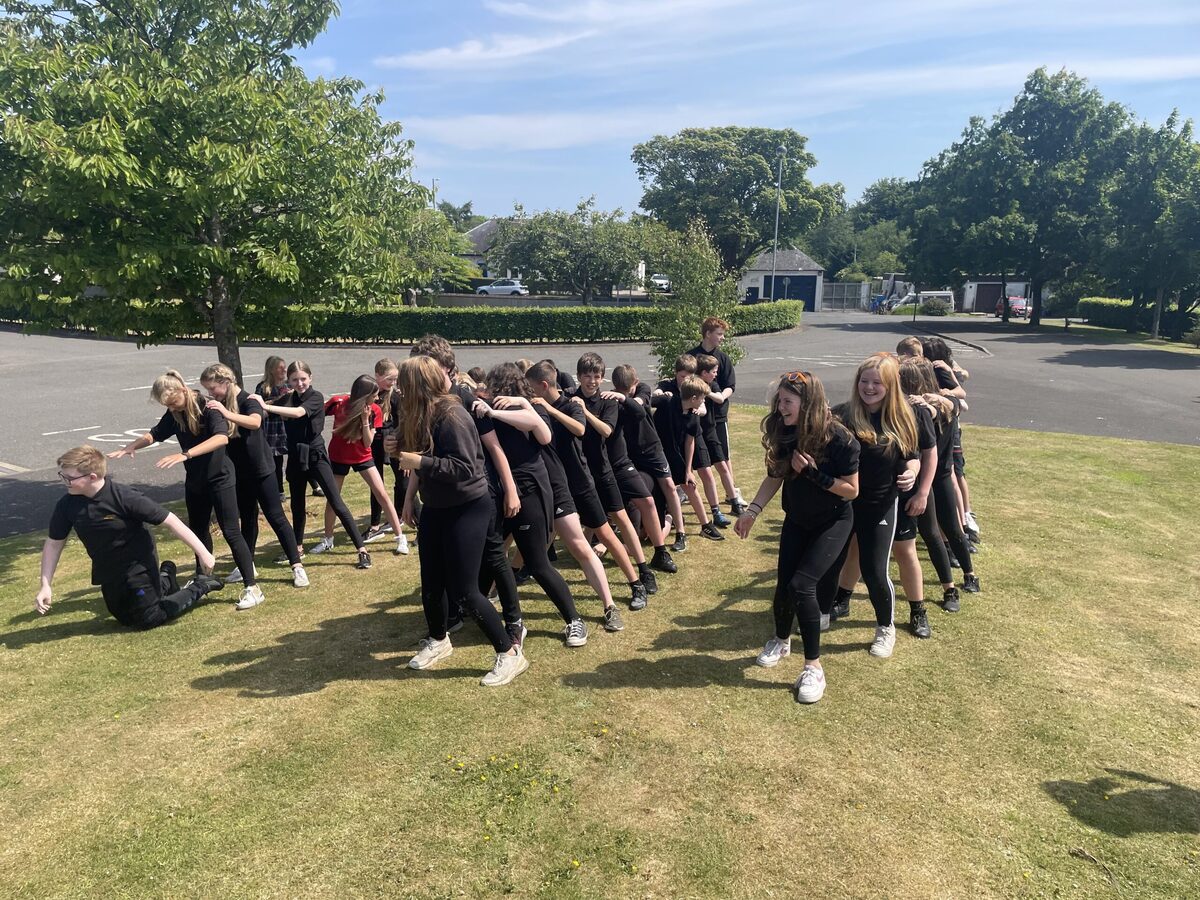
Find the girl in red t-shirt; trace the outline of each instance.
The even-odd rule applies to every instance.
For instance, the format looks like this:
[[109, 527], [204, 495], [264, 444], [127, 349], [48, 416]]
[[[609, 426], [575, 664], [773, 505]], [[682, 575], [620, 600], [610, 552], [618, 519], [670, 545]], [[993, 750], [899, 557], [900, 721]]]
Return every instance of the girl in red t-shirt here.
[[[397, 537], [396, 554], [407, 553], [407, 539], [402, 533], [400, 520], [394, 505], [374, 464], [372, 446], [376, 430], [383, 426], [383, 416], [380, 407], [373, 401], [377, 392], [376, 380], [370, 375], [362, 375], [356, 379], [349, 395], [333, 395], [325, 404], [325, 413], [334, 419], [333, 433], [328, 448], [332, 471], [340, 492], [346, 476], [352, 470], [358, 472], [388, 516]], [[332, 549], [336, 514], [327, 503], [324, 520], [324, 538], [311, 552], [318, 553]]]

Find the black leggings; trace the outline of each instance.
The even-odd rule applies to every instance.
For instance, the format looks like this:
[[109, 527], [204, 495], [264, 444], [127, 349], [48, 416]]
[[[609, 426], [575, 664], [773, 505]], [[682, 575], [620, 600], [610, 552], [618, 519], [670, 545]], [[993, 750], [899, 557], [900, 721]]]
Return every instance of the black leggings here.
[[516, 516], [505, 521], [505, 529], [511, 533], [524, 561], [525, 568], [543, 590], [558, 610], [564, 621], [568, 623], [579, 617], [568, 586], [562, 576], [548, 558], [548, 538], [550, 527], [540, 493], [534, 491], [522, 497], [520, 510]]
[[307, 486], [310, 481], [324, 491], [326, 502], [331, 505], [356, 548], [360, 550], [364, 548], [362, 536], [353, 517], [342, 498], [327, 457], [323, 453], [319, 456], [310, 455], [309, 468], [303, 469], [297, 464], [293, 465], [290, 456], [287, 471], [294, 535], [298, 545], [302, 545], [305, 533], [306, 517], [305, 495]]
[[[889, 562], [896, 526], [898, 501], [894, 499], [888, 507], [861, 507], [855, 504], [853, 536], [857, 538], [860, 571], [874, 609], [878, 626], [892, 626], [894, 617], [895, 591], [889, 572]], [[832, 607], [836, 595], [838, 578], [849, 547], [848, 541], [836, 564], [823, 581], [820, 592], [822, 613], [827, 613]]]
[[853, 524], [852, 504], [846, 503], [836, 517], [815, 527], [806, 527], [786, 517], [781, 531], [776, 586], [773, 601], [776, 638], [787, 641], [794, 620], [799, 622], [806, 660], [820, 657], [820, 621], [821, 611], [818, 601], [818, 585], [827, 571], [834, 567], [845, 546]]
[[270, 473], [258, 479], [249, 471], [238, 471], [237, 476], [236, 492], [242, 534], [253, 556], [256, 549], [259, 531], [258, 514], [260, 508], [279, 541], [291, 564], [295, 565], [301, 562], [295, 534], [285, 515], [274, 475]]
[[490, 516], [483, 549], [479, 580], [480, 592], [486, 597], [495, 583], [504, 621], [509, 626], [523, 619], [515, 578], [504, 540], [502, 498], [489, 493]]
[[284, 468], [285, 456], [281, 455], [274, 456], [275, 476], [278, 488], [278, 491], [281, 496], [285, 493], [285, 489]]
[[916, 519], [918, 531], [925, 545], [929, 558], [935, 569], [941, 584], [954, 584], [954, 578], [948, 554], [940, 535], [933, 497], [931, 488], [929, 501], [924, 512]]
[[474, 616], [497, 653], [507, 653], [512, 644], [500, 616], [479, 589], [479, 573], [484, 543], [489, 525], [491, 497], [485, 496], [454, 507], [424, 507], [418, 527], [420, 573], [422, 581], [422, 600], [430, 636], [438, 641], [446, 637], [450, 604], [457, 604]]
[[[409, 476], [405, 476], [397, 461], [384, 453], [381, 432], [377, 432], [375, 440], [372, 445], [372, 459], [386, 489], [385, 467], [390, 465], [394, 478], [393, 502], [398, 514], [402, 510]], [[373, 492], [370, 492], [370, 525], [373, 529], [382, 522], [383, 508]], [[419, 518], [421, 510], [421, 504], [419, 496], [414, 495], [413, 508], [414, 515]]]
[[[973, 574], [973, 565], [967, 539], [963, 532], [959, 518], [955, 490], [950, 476], [943, 476], [939, 474], [934, 480], [931, 492], [935, 503], [937, 521], [961, 567], [964, 575]], [[953, 577], [943, 579], [943, 583], [953, 583]]]
[[240, 570], [245, 586], [253, 586], [256, 582], [253, 571], [253, 556], [239, 526], [237, 494], [234, 482], [230, 481], [217, 488], [206, 482], [185, 483], [185, 501], [189, 528], [198, 536], [205, 548], [212, 552], [213, 546], [210, 530], [210, 524], [215, 510], [219, 528], [232, 553], [235, 564]]

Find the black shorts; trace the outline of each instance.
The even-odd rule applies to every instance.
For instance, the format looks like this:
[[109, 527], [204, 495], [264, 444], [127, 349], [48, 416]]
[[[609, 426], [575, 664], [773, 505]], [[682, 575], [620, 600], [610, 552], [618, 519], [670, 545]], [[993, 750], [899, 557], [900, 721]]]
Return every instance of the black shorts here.
[[330, 463], [331, 469], [335, 475], [341, 476], [345, 476], [352, 470], [356, 472], [362, 472], [376, 467], [373, 459], [364, 462], [354, 463], [343, 463], [332, 461]]
[[713, 435], [711, 440], [707, 440], [705, 444], [712, 464], [727, 461], [729, 457], [727, 449], [721, 442], [718, 429]]
[[633, 464], [629, 463], [613, 470], [624, 504], [637, 499], [650, 498], [651, 492], [647, 489], [641, 474]]
[[[715, 419], [714, 423], [718, 439], [723, 450], [724, 456], [724, 460], [730, 460], [730, 451], [729, 431], [727, 417], [723, 419]], [[725, 408], [727, 408], [729, 402], [727, 399]]]
[[596, 492], [604, 509], [608, 513], [615, 513], [624, 509], [624, 501], [614, 473], [608, 472], [604, 478], [594, 478]]
[[702, 438], [696, 440], [695, 445], [692, 464], [694, 469], [708, 468], [711, 467], [712, 461], [708, 451], [707, 442]]
[[607, 523], [607, 513], [595, 490], [589, 489], [582, 492], [572, 494], [575, 510], [579, 514], [581, 523], [585, 528], [596, 529]]
[[671, 477], [671, 469], [664, 454], [660, 453], [657, 456], [635, 460], [634, 463], [638, 470], [645, 473], [655, 480], [664, 478]]
[[557, 465], [547, 465], [547, 472], [552, 492], [553, 504], [553, 518], [558, 519], [575, 513], [577, 509], [569, 490], [565, 475], [561, 467]]

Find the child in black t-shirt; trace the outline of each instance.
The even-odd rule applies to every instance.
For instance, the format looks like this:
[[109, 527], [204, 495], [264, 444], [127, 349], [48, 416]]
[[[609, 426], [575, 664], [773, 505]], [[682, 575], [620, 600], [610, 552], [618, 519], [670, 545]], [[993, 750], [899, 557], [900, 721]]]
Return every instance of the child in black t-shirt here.
[[[733, 523], [723, 513], [720, 508], [713, 471], [720, 477], [727, 496], [734, 507], [738, 506], [737, 494], [733, 479], [729, 451], [727, 447], [727, 433], [723, 438], [721, 430], [723, 423], [718, 417], [718, 411], [723, 408], [706, 400], [702, 425], [704, 438], [712, 466], [709, 475], [703, 482], [714, 523], [723, 528]], [[720, 363], [715, 356], [701, 354], [696, 356], [696, 374], [709, 385], [711, 392], [719, 391], [717, 380]]]
[[[661, 380], [652, 395], [652, 402], [657, 410], [662, 405], [671, 405], [669, 401], [672, 396], [678, 397], [685, 379], [694, 378], [708, 389], [690, 414], [692, 420], [686, 424], [695, 431], [694, 449], [689, 460], [690, 472], [705, 488], [707, 497], [711, 500], [716, 497], [714, 480], [711, 471], [712, 461], [708, 451], [708, 442], [705, 438], [706, 421], [710, 429], [713, 420], [703, 418], [708, 412], [706, 404], [711, 388], [696, 375], [696, 358], [690, 354], [682, 354], [675, 360], [675, 378]], [[717, 522], [710, 522], [710, 517], [702, 503], [697, 511], [702, 536], [719, 541], [724, 539], [717, 527]], [[685, 486], [679, 479], [674, 462], [672, 462], [672, 475], [678, 485]], [[668, 449], [668, 460], [672, 459], [665, 436], [663, 440], [664, 449]], [[728, 520], [721, 517], [725, 524], [729, 524]], [[695, 509], [698, 499], [692, 503]], [[656, 426], [659, 417], [656, 412]], [[664, 432], [659, 428], [660, 437]], [[685, 490], [691, 500], [692, 495]]]
[[[700, 535], [715, 541], [725, 540], [723, 535], [709, 520], [695, 483], [695, 469], [708, 466], [707, 454], [703, 452], [701, 424], [696, 412], [702, 405], [709, 392], [708, 386], [696, 376], [686, 374], [677, 382], [666, 381], [658, 390], [655, 424], [673, 479], [684, 491], [701, 526]], [[676, 551], [686, 549], [686, 534], [677, 535], [675, 547]], [[663, 390], [664, 385], [672, 390]]]
[[[92, 583], [100, 586], [107, 608], [123, 626], [151, 629], [183, 614], [203, 596], [222, 587], [222, 583], [210, 574], [215, 561], [211, 551], [173, 514], [138, 491], [106, 479], [107, 461], [100, 451], [86, 445], [69, 450], [58, 459], [58, 476], [68, 491], [55, 505], [42, 555], [40, 588], [35, 599], [35, 610], [44, 616], [51, 608], [53, 577], [69, 534], [74, 529], [92, 560]], [[146, 524], [164, 525], [192, 550], [203, 569], [182, 590], [177, 583], [175, 563], [166, 561], [159, 565], [154, 540]]]

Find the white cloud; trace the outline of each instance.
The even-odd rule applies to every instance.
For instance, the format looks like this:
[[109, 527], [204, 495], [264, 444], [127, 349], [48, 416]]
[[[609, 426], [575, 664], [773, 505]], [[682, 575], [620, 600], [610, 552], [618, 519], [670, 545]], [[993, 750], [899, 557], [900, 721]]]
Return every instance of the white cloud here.
[[325, 55], [307, 59], [301, 58], [299, 61], [302, 67], [308, 72], [323, 75], [331, 75], [336, 72], [337, 62], [334, 57]]
[[486, 41], [467, 40], [455, 47], [445, 47], [374, 59], [376, 65], [385, 68], [401, 68], [435, 70], [454, 70], [485, 67], [514, 62], [574, 43], [592, 35], [591, 30], [542, 36], [496, 35]]

